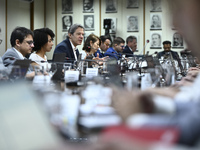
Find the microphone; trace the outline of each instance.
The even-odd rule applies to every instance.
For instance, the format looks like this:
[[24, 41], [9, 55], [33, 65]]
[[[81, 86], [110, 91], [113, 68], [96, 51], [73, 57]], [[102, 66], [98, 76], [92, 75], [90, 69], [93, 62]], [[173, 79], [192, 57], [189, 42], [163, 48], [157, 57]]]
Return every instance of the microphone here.
[[[146, 40], [146, 43], [143, 48], [143, 55], [145, 53], [145, 49], [147, 45], [150, 41], [148, 40]], [[140, 54], [141, 56], [141, 53]]]

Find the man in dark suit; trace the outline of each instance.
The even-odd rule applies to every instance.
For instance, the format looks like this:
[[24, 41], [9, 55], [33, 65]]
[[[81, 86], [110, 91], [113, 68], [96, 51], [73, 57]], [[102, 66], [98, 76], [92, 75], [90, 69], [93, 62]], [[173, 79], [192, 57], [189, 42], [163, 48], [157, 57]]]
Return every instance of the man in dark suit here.
[[14, 29], [11, 35], [10, 41], [11, 43], [12, 48], [7, 50], [2, 57], [3, 62], [6, 67], [13, 64], [17, 59], [23, 60], [24, 58], [25, 60], [25, 56], [31, 53], [33, 46], [34, 48], [33, 36], [33, 32], [30, 30], [24, 27], [18, 27]]
[[164, 51], [158, 53], [157, 56], [160, 60], [161, 57], [169, 57], [167, 56], [171, 53], [172, 56], [174, 60], [179, 60], [179, 56], [177, 52], [171, 50], [171, 42], [169, 41], [164, 41], [163, 44]]
[[66, 55], [66, 61], [72, 62], [76, 61], [79, 55], [79, 52], [77, 48], [76, 47], [76, 46], [81, 45], [82, 42], [84, 37], [84, 27], [82, 25], [78, 24], [75, 24], [71, 26], [68, 32], [68, 37], [56, 46], [55, 51], [54, 49], [54, 54], [57, 53], [65, 53]]
[[99, 54], [99, 58], [103, 58], [104, 56], [104, 54], [110, 46], [111, 44], [111, 40], [109, 36], [106, 36], [102, 35], [101, 37], [100, 35], [101, 42], [100, 47], [95, 54], [95, 56], [96, 58], [98, 53]]
[[123, 49], [123, 53], [127, 56], [125, 57], [133, 57], [134, 55], [135, 50], [136, 52], [137, 46], [137, 38], [134, 36], [128, 36], [126, 40], [126, 45], [124, 51]]

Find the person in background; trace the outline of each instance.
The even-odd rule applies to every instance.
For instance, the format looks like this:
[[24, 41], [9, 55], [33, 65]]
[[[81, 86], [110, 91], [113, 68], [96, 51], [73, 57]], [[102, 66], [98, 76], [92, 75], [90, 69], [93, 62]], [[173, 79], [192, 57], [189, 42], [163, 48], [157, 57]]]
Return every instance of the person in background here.
[[82, 58], [86, 59], [87, 56], [89, 56], [93, 58], [94, 58], [94, 55], [97, 51], [99, 47], [100, 42], [100, 38], [97, 36], [93, 34], [90, 34], [87, 38], [82, 49], [84, 52], [82, 54]]
[[126, 39], [126, 45], [123, 51], [123, 52], [126, 56], [127, 57], [133, 57], [134, 55], [135, 50], [136, 52], [137, 46], [137, 38], [134, 36], [128, 36]]
[[75, 48], [79, 45], [81, 45], [84, 37], [84, 27], [82, 25], [78, 24], [73, 24], [68, 31], [68, 37], [56, 46], [55, 51], [54, 49], [54, 54], [57, 53], [65, 53], [66, 57], [66, 61], [71, 62], [72, 62], [76, 61], [79, 55], [79, 52], [77, 48]]
[[104, 54], [110, 46], [111, 44], [111, 40], [109, 36], [100, 36], [101, 42], [100, 47], [97, 51], [96, 53], [95, 51], [95, 56], [96, 58], [98, 53], [99, 57], [99, 58], [103, 58], [104, 56]]
[[[200, 94], [199, 89], [200, 79], [200, 75], [198, 74], [193, 81], [191, 85], [182, 87], [177, 90], [166, 88], [163, 91], [163, 88], [151, 88], [147, 90], [138, 92], [130, 92], [126, 91], [122, 94], [121, 90], [113, 93], [113, 104], [119, 115], [124, 117], [123, 120], [127, 123], [129, 127], [146, 128], [169, 128], [173, 127], [179, 130], [179, 134], [177, 143], [182, 145], [193, 146], [199, 143], [200, 127], [200, 120], [199, 116], [200, 112]], [[169, 0], [170, 5], [172, 6], [173, 22], [178, 31], [183, 37], [189, 48], [197, 58], [200, 58], [199, 42], [200, 36], [200, 22], [199, 18], [200, 8], [200, 0]], [[138, 113], [137, 110], [141, 108], [142, 108]], [[139, 102], [139, 105], [136, 103]], [[192, 74], [192, 78], [194, 77]]]
[[111, 47], [105, 52], [104, 56], [109, 56], [109, 58], [113, 58], [118, 60], [122, 57], [121, 53], [122, 53], [124, 48], [125, 42], [121, 37], [116, 37], [113, 41], [112, 46], [113, 47]]
[[12, 48], [7, 50], [2, 57], [3, 62], [6, 67], [13, 64], [17, 59], [24, 60], [26, 56], [27, 55], [31, 53], [34, 46], [33, 37], [33, 32], [30, 30], [24, 27], [16, 27], [12, 32], [11, 34], [10, 41]]
[[[99, 48], [99, 46], [101, 42], [100, 38], [94, 34], [90, 34], [87, 38], [82, 49], [83, 51], [82, 55], [82, 59], [90, 59], [98, 61], [102, 61], [97, 64], [102, 65], [105, 58], [99, 58], [99, 56], [97, 53], [97, 57], [94, 56], [97, 51]], [[88, 63], [90, 64], [90, 66], [89, 64], [90, 68], [92, 63]]]
[[34, 46], [33, 50], [36, 51], [30, 55], [29, 59], [30, 59], [36, 63], [37, 64], [41, 64], [43, 62], [47, 62], [47, 59], [46, 52], [50, 52], [54, 44], [53, 45], [53, 40], [55, 36], [55, 35], [51, 29], [47, 28], [42, 28], [38, 29], [35, 29], [34, 32]]
[[163, 47], [164, 51], [158, 53], [157, 56], [160, 60], [162, 56], [163, 57], [170, 55], [168, 54], [171, 53], [172, 57], [174, 58], [172, 59], [179, 60], [179, 56], [177, 52], [171, 50], [171, 42], [169, 41], [164, 41], [163, 43]]

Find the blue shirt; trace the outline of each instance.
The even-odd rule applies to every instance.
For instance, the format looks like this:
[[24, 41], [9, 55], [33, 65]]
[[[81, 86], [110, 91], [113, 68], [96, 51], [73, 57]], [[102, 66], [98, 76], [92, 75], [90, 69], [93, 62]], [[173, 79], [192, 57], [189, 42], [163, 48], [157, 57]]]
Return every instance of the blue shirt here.
[[99, 58], [103, 58], [104, 56], [104, 54], [100, 52], [99, 48], [95, 53], [95, 57], [97, 57], [97, 52], [99, 54]]
[[119, 53], [111, 47], [108, 49], [107, 50], [104, 54], [104, 56], [109, 56], [109, 58], [114, 58], [118, 60], [121, 58], [121, 54]]

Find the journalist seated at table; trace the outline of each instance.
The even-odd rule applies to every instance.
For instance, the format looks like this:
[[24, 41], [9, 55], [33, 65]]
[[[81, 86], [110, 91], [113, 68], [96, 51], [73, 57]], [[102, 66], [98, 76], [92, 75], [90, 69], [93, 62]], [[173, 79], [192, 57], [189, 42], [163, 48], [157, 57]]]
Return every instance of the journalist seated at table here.
[[20, 60], [26, 59], [26, 55], [30, 54], [34, 46], [33, 37], [33, 32], [30, 30], [24, 27], [18, 27], [14, 29], [11, 34], [10, 41], [12, 48], [11, 48], [6, 51], [2, 57], [3, 61], [3, 62], [6, 67], [13, 64], [15, 61], [19, 59]]
[[29, 59], [30, 59], [36, 63], [36, 64], [40, 65], [42, 63], [47, 62], [47, 59], [46, 52], [50, 52], [54, 44], [53, 45], [53, 40], [55, 36], [55, 35], [51, 29], [47, 28], [42, 28], [38, 29], [35, 29], [34, 32], [34, 45], [33, 50], [34, 52], [30, 55]]
[[137, 38], [134, 36], [128, 36], [126, 39], [126, 45], [123, 51], [123, 52], [126, 56], [127, 57], [133, 57], [134, 55], [135, 50], [136, 52], [137, 46]]
[[105, 59], [107, 57], [101, 58], [99, 58], [99, 54], [98, 53], [96, 58], [95, 55], [95, 54], [97, 51], [101, 42], [100, 38], [94, 34], [90, 34], [87, 38], [82, 49], [83, 49], [82, 55], [82, 59], [86, 59], [87, 61], [87, 59], [94, 60], [97, 62], [99, 61], [98, 65], [99, 64], [101, 65]]
[[122, 56], [121, 52], [122, 53], [124, 48], [125, 42], [121, 37], [116, 37], [113, 41], [112, 46], [113, 47], [111, 47], [105, 52], [104, 56], [109, 56], [109, 58], [119, 60]]
[[111, 44], [111, 40], [109, 36], [106, 36], [102, 35], [101, 37], [100, 35], [101, 43], [99, 49], [98, 49], [96, 53], [95, 51], [95, 56], [96, 58], [98, 53], [99, 54], [99, 58], [103, 58], [104, 56], [104, 54], [110, 46]]
[[163, 57], [163, 58], [167, 57], [165, 58], [169, 57], [170, 59], [170, 55], [174, 58], [172, 59], [179, 60], [179, 56], [177, 52], [171, 50], [171, 42], [169, 41], [164, 41], [163, 44], [164, 51], [158, 53], [157, 56], [159, 59]]
[[56, 53], [65, 53], [66, 59], [67, 61], [72, 62], [77, 61], [77, 60], [79, 56], [79, 50], [77, 48], [78, 45], [81, 45], [84, 37], [84, 27], [82, 25], [78, 24], [73, 24], [68, 31], [68, 35], [67, 38], [57, 45], [54, 51], [54, 55]]

